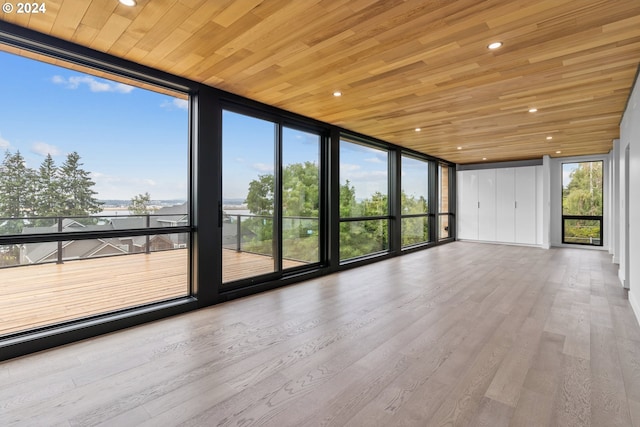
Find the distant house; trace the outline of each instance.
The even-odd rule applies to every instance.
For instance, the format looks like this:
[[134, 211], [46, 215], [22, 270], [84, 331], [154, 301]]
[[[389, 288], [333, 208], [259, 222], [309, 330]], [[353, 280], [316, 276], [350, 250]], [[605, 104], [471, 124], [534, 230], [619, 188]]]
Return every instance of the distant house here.
[[[146, 236], [131, 236], [115, 238], [103, 238], [84, 240], [74, 240], [62, 242], [62, 261], [137, 253], [168, 250], [187, 247], [188, 237], [184, 232], [175, 234], [162, 234]], [[161, 208], [147, 218], [147, 215], [137, 216], [115, 217], [105, 223], [87, 225], [73, 219], [62, 219], [62, 230], [66, 232], [81, 231], [102, 231], [140, 229], [179, 226], [188, 224], [188, 216], [186, 203], [179, 205]], [[20, 249], [20, 264], [34, 264], [48, 262], [54, 262], [58, 260], [58, 242], [25, 243]], [[48, 226], [30, 227], [25, 225], [21, 234], [53, 234], [58, 232], [58, 223]]]
[[[86, 258], [126, 254], [127, 251], [118, 239], [110, 238], [102, 238], [91, 240], [74, 240], [62, 242], [62, 261]], [[33, 243], [22, 245], [20, 252], [20, 264], [33, 264], [56, 261], [58, 258], [58, 242], [43, 242], [41, 243]], [[99, 231], [112, 229], [108, 224], [102, 225], [84, 225], [72, 219], [62, 219], [62, 231]], [[21, 234], [31, 234], [54, 233], [58, 231], [58, 224], [46, 227], [24, 227]]]

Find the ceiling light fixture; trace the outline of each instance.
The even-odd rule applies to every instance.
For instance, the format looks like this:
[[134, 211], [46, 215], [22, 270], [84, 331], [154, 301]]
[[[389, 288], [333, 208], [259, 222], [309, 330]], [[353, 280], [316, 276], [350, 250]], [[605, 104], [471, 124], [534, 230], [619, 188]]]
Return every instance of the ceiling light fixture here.
[[503, 46], [503, 43], [498, 41], [499, 42], [494, 42], [490, 43], [487, 47], [488, 49], [493, 50], [497, 49]]
[[483, 157], [482, 160], [487, 160], [487, 158], [485, 157]]
[[461, 150], [462, 148], [463, 147], [459, 146], [458, 145], [457, 150]]
[[338, 97], [342, 96], [342, 93], [340, 91], [335, 91], [334, 93], [333, 91], [333, 95], [334, 97]]
[[528, 110], [529, 111], [527, 112], [534, 113], [538, 111], [537, 108], [531, 108]]
[[416, 133], [417, 132], [420, 132], [421, 130], [421, 128], [415, 128]]
[[546, 138], [547, 140], [551, 140], [554, 138], [551, 136], [547, 136]]
[[559, 150], [555, 152], [557, 153], [555, 154], [560, 154], [563, 152]]
[[120, 3], [125, 6], [132, 7], [136, 5], [136, 1], [134, 0], [119, 0]]

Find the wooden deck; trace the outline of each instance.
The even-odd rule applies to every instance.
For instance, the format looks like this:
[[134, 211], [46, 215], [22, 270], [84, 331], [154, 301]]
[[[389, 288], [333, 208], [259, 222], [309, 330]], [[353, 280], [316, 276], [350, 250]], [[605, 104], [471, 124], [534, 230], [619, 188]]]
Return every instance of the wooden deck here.
[[[188, 295], [188, 251], [184, 249], [152, 253], [73, 261], [61, 265], [53, 264], [32, 265], [0, 269], [0, 336], [21, 331], [151, 303]], [[229, 250], [223, 250], [224, 282], [273, 271], [273, 261], [271, 257]], [[285, 268], [302, 264], [290, 261], [285, 263]]]

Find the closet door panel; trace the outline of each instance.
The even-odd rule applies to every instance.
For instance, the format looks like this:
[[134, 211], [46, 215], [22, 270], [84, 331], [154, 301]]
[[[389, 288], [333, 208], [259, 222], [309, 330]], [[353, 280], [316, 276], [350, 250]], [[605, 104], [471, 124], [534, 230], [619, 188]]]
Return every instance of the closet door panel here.
[[478, 209], [478, 239], [485, 241], [496, 241], [496, 169], [489, 170], [482, 170], [478, 171], [478, 200], [479, 204]]
[[536, 171], [535, 167], [523, 167], [521, 168], [516, 168], [515, 177], [515, 192], [516, 196], [515, 223], [515, 239], [516, 243], [529, 244], [536, 244], [537, 225], [536, 222], [537, 217], [536, 206]]
[[515, 242], [515, 172], [514, 168], [506, 168], [502, 169], [497, 169], [496, 174], [496, 229], [496, 241], [500, 242], [511, 243]]

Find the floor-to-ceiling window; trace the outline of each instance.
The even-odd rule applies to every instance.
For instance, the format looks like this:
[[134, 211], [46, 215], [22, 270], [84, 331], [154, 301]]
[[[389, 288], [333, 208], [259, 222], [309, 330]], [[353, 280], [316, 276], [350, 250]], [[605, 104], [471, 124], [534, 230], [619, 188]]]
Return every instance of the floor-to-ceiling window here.
[[[190, 295], [189, 120], [188, 94], [101, 72], [99, 77], [87, 69], [57, 60], [56, 65], [6, 52], [8, 48], [0, 46], [0, 91], [4, 107], [0, 123], [0, 311], [0, 337]], [[46, 57], [28, 54], [49, 61]]]
[[311, 263], [316, 263], [321, 260], [320, 221], [321, 199], [320, 166], [321, 135], [288, 127], [282, 127], [282, 182], [281, 186], [282, 196], [282, 245], [283, 269]]
[[599, 246], [603, 246], [603, 161], [588, 161], [576, 163], [562, 163], [562, 242], [566, 243]]
[[317, 263], [321, 260], [320, 223], [320, 158], [321, 138], [319, 134], [281, 125], [275, 122], [231, 111], [223, 110], [223, 177], [222, 266], [223, 283], [229, 283]]
[[271, 273], [276, 270], [276, 257], [274, 257], [275, 207], [275, 159], [276, 123], [225, 110], [223, 114], [223, 219], [222, 266], [223, 282], [229, 282], [249, 277]]
[[430, 164], [428, 161], [416, 158], [406, 155], [402, 155], [401, 164], [401, 187], [402, 247], [406, 247], [430, 241], [429, 192], [429, 172]]
[[340, 143], [340, 259], [345, 260], [389, 250], [389, 178], [388, 174], [389, 166], [389, 152], [383, 149], [348, 140], [343, 138]]

